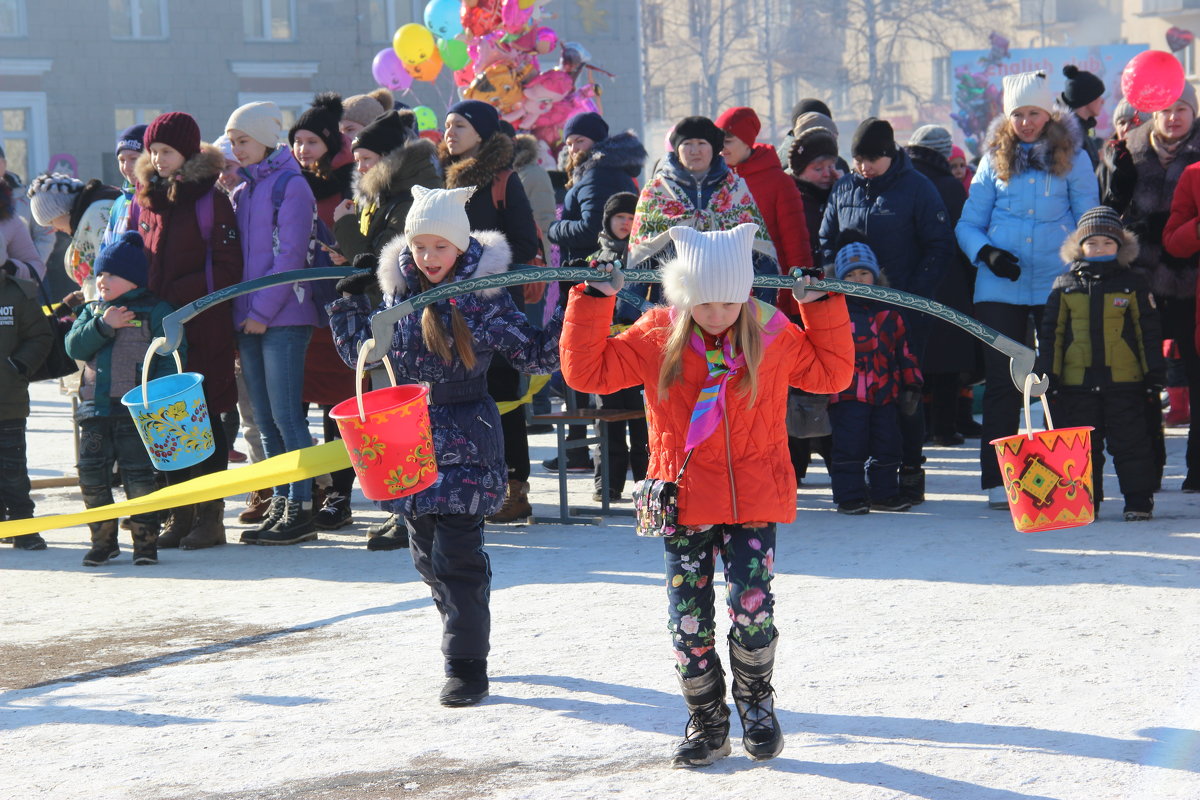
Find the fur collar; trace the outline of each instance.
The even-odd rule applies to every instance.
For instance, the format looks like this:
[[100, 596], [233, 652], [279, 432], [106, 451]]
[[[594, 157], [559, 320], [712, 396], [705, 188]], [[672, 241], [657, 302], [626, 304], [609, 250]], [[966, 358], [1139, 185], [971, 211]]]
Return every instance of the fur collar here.
[[456, 160], [449, 152], [444, 142], [438, 145], [438, 156], [445, 172], [445, 188], [490, 187], [499, 172], [512, 168], [514, 152], [513, 140], [505, 134], [495, 133], [482, 146], [476, 156]]
[[521, 133], [514, 137], [514, 147], [513, 166], [518, 171], [530, 165], [537, 164], [539, 156], [538, 140], [533, 135]]
[[572, 180], [576, 183], [589, 171], [600, 166], [620, 170], [634, 178], [641, 173], [647, 154], [641, 142], [632, 131], [626, 131], [606, 139], [596, 144], [589, 152], [590, 157], [575, 168]]
[[[511, 263], [511, 249], [502, 233], [495, 231], [473, 231], [471, 237], [471, 243], [463, 255], [453, 280], [457, 281], [507, 272]], [[392, 239], [381, 251], [377, 276], [378, 283], [384, 295], [400, 298], [420, 292], [418, 272], [409, 251], [405, 235], [400, 235]], [[492, 288], [477, 292], [481, 297], [493, 297], [506, 289], [502, 288]]]
[[211, 189], [224, 168], [225, 162], [224, 156], [218, 148], [208, 143], [202, 143], [200, 152], [186, 160], [176, 178], [172, 180], [160, 178], [154, 168], [148, 151], [142, 153], [135, 164], [135, 176], [137, 183], [136, 195], [141, 205], [153, 211], [158, 211], [184, 197], [198, 197]]
[[383, 204], [386, 198], [393, 198], [401, 194], [410, 192], [413, 185], [429, 185], [429, 175], [436, 177], [436, 151], [433, 144], [425, 139], [418, 139], [388, 153], [373, 167], [364, 174], [355, 172], [353, 180], [353, 195], [360, 207]]
[[[1140, 251], [1140, 246], [1137, 235], [1126, 228], [1125, 233], [1125, 240], [1119, 248], [1114, 265], [1118, 265], [1122, 268], [1128, 268], [1134, 263]], [[1060, 249], [1060, 256], [1065, 263], [1080, 262], [1087, 262], [1082, 250], [1082, 232], [1077, 229], [1065, 239]]]
[[1002, 115], [994, 119], [988, 127], [986, 152], [999, 179], [1005, 182], [1027, 170], [1035, 170], [1047, 172], [1057, 177], [1065, 177], [1073, 168], [1075, 156], [1082, 147], [1083, 133], [1077, 114], [1053, 112], [1040, 138], [1030, 147], [1022, 147], [1006, 116]]

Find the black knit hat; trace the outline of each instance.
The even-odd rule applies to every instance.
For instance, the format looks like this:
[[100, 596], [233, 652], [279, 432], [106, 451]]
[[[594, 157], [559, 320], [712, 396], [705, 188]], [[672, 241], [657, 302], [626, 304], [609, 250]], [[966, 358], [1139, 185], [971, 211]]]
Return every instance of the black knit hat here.
[[893, 129], [889, 122], [873, 117], [869, 117], [860, 124], [853, 135], [851, 151], [853, 157], [873, 160], [882, 157], [896, 157], [897, 149]]
[[795, 139], [789, 152], [789, 166], [793, 176], [798, 178], [813, 161], [822, 157], [838, 157], [838, 144], [833, 134], [825, 128], [811, 128], [804, 131]]
[[619, 192], [609, 197], [605, 204], [603, 212], [603, 231], [611, 235], [610, 224], [613, 216], [623, 213], [635, 215], [638, 198], [636, 194], [629, 192]]
[[352, 149], [364, 148], [382, 156], [406, 144], [411, 138], [415, 138], [416, 123], [415, 116], [411, 110], [397, 111], [393, 110], [384, 113], [358, 132], [352, 144]]
[[1095, 236], [1106, 236], [1121, 245], [1126, 243], [1126, 233], [1119, 214], [1111, 208], [1106, 206], [1098, 206], [1087, 211], [1080, 217], [1077, 229], [1080, 235], [1079, 240], [1080, 244]]
[[793, 107], [791, 115], [792, 126], [794, 126], [796, 119], [804, 113], [814, 112], [822, 114], [827, 117], [832, 118], [832, 113], [827, 104], [820, 100], [815, 98], [805, 98], [798, 101]]
[[670, 141], [673, 149], [677, 150], [683, 141], [690, 139], [704, 139], [713, 146], [714, 156], [724, 148], [725, 135], [710, 118], [699, 116], [691, 116], [685, 118], [676, 124], [670, 136]]
[[311, 107], [303, 112], [288, 132], [289, 144], [294, 145], [296, 132], [300, 130], [310, 131], [321, 139], [328, 151], [327, 155], [331, 159], [343, 148], [343, 138], [338, 127], [343, 115], [343, 105], [339, 94], [332, 92], [318, 93], [314, 98]]
[[1061, 99], [1064, 105], [1073, 110], [1085, 106], [1103, 96], [1105, 91], [1105, 85], [1101, 79], [1092, 73], [1081, 70], [1074, 65], [1068, 65], [1063, 67], [1062, 73], [1067, 79]]

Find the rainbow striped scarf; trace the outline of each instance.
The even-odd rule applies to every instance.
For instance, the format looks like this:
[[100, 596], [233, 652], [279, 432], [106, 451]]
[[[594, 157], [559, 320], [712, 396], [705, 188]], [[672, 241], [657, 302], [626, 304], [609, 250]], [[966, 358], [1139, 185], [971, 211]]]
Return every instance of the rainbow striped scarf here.
[[[714, 433], [724, 415], [726, 404], [726, 389], [729, 378], [745, 365], [744, 353], [734, 354], [730, 335], [724, 337], [722, 346], [712, 349], [706, 347], [701, 329], [694, 324], [689, 344], [692, 350], [705, 357], [708, 373], [707, 378], [700, 390], [689, 424], [684, 450], [690, 451]], [[763, 349], [769, 347], [774, 338], [785, 329], [789, 323], [786, 316], [773, 306], [752, 298], [750, 304], [763, 330]]]

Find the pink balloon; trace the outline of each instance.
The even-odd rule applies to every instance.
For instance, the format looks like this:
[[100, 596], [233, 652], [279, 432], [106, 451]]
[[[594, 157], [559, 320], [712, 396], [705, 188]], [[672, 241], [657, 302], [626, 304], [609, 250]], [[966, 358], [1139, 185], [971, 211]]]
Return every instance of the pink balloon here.
[[405, 69], [403, 64], [392, 48], [386, 48], [378, 52], [375, 56], [372, 63], [372, 74], [377, 83], [393, 91], [402, 91], [410, 88], [413, 81], [412, 75]]
[[1182, 94], [1186, 80], [1182, 63], [1168, 52], [1149, 50], [1138, 54], [1129, 61], [1121, 76], [1122, 92], [1131, 105], [1140, 112], [1150, 113], [1164, 110], [1176, 102]]

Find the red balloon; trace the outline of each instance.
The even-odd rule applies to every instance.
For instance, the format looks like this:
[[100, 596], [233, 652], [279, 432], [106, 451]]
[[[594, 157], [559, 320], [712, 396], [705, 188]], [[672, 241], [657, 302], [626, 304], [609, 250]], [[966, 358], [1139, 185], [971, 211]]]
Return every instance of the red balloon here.
[[1121, 76], [1122, 92], [1131, 105], [1140, 112], [1151, 113], [1163, 110], [1171, 106], [1181, 97], [1186, 81], [1183, 67], [1180, 61], [1171, 54], [1163, 51], [1150, 50], [1138, 54], [1129, 61]]

